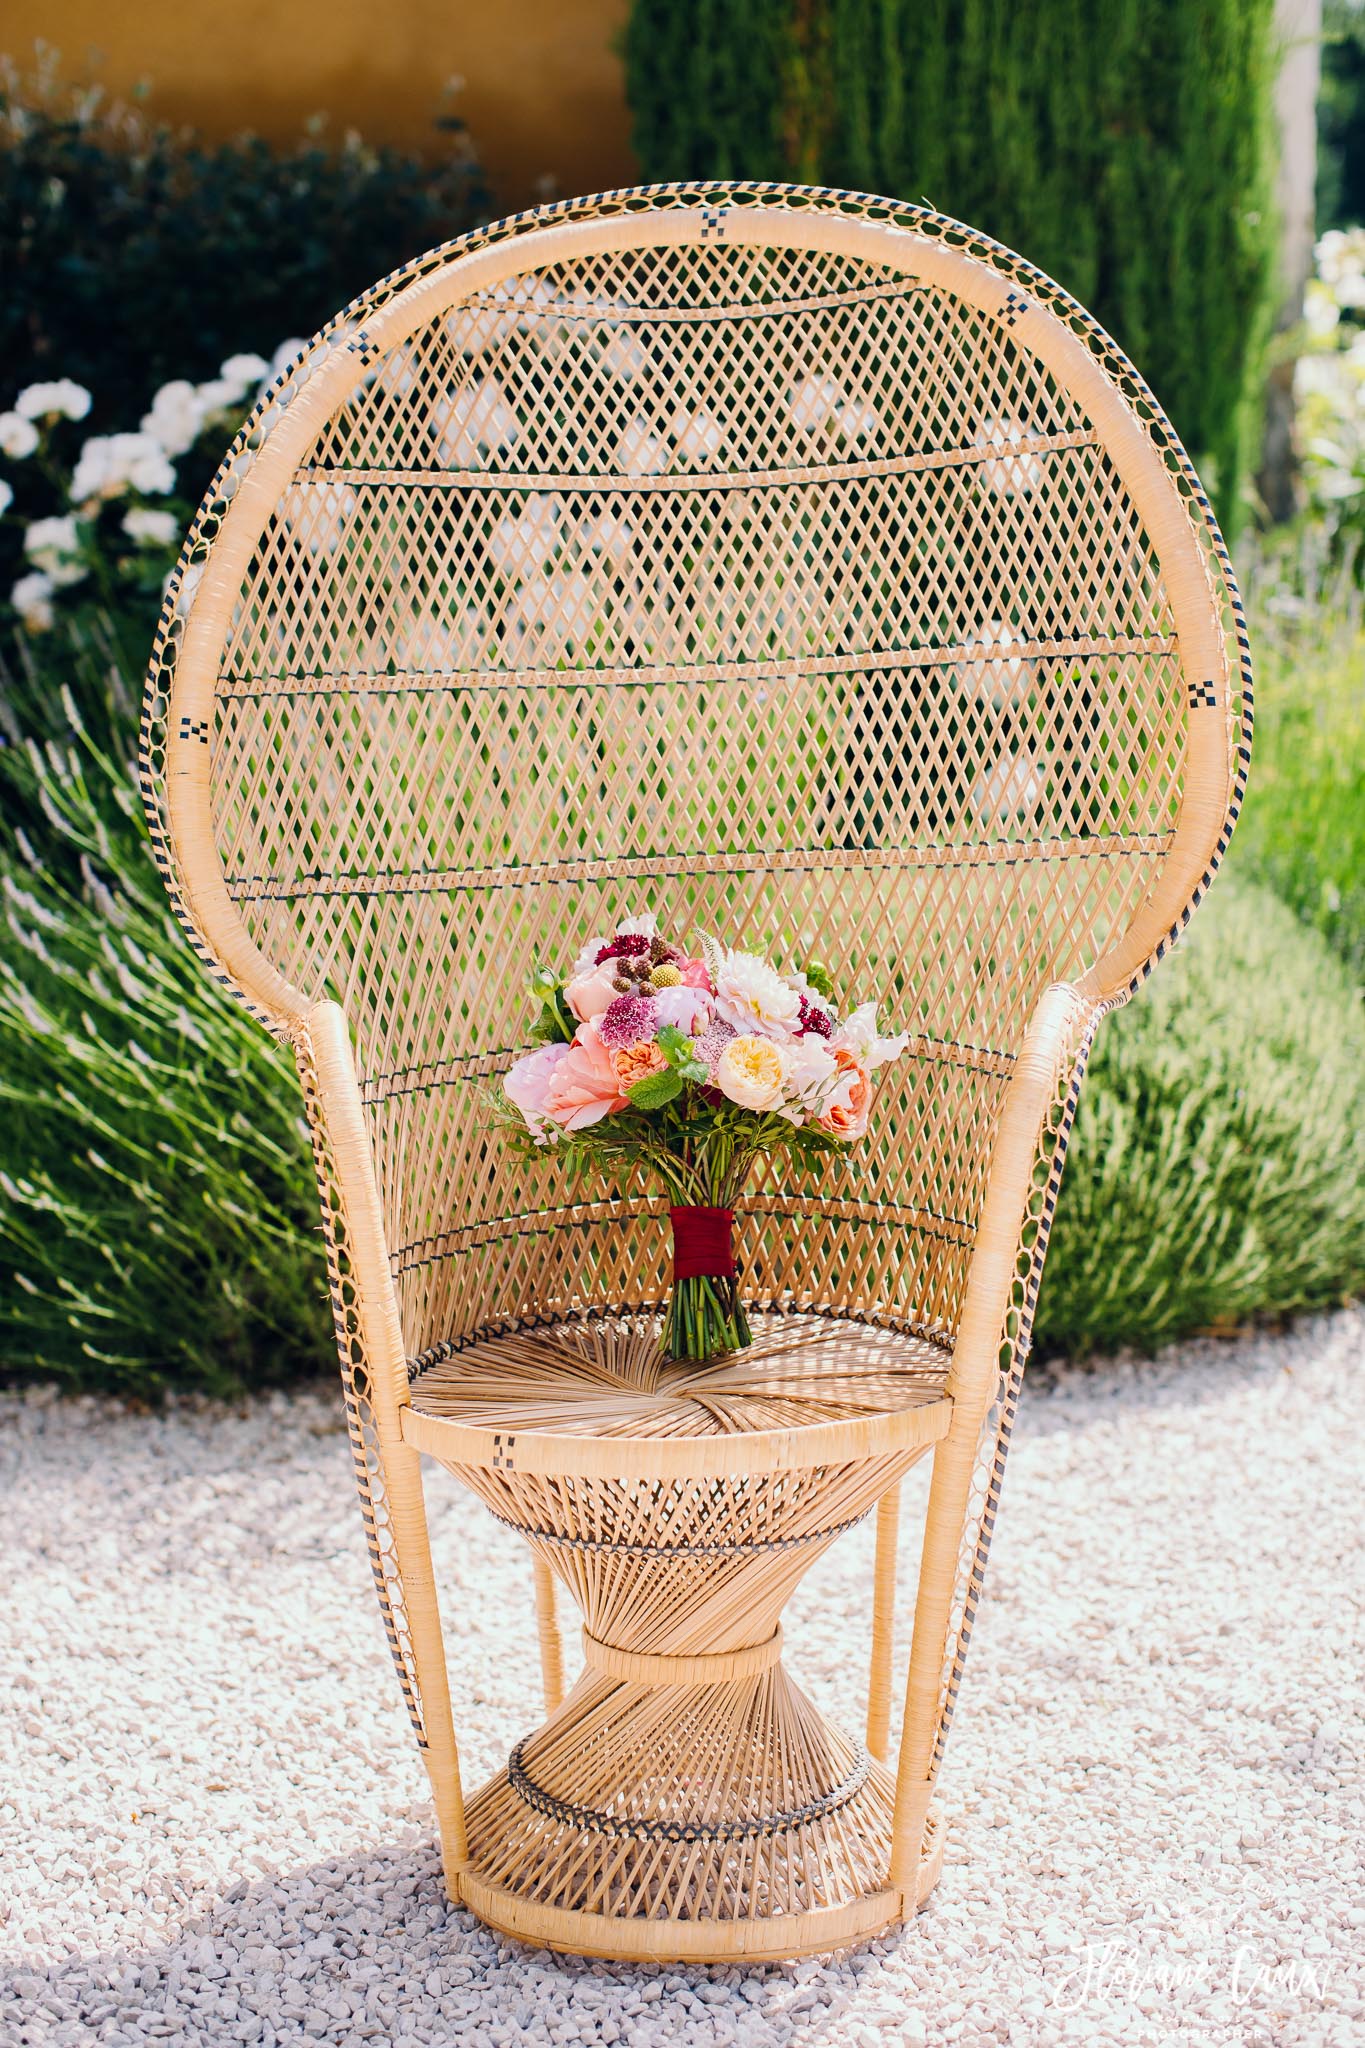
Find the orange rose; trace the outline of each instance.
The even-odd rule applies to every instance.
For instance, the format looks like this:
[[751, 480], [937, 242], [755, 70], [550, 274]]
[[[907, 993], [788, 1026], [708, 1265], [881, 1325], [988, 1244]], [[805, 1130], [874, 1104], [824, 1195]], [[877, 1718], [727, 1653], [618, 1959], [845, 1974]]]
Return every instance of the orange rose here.
[[816, 1121], [816, 1127], [844, 1140], [853, 1141], [866, 1134], [870, 1110], [871, 1082], [869, 1073], [846, 1047], [834, 1047], [833, 1051], [839, 1075], [823, 1113]]
[[652, 1074], [662, 1071], [668, 1063], [660, 1047], [653, 1041], [643, 1041], [627, 1047], [615, 1049], [612, 1053], [612, 1062], [620, 1085], [623, 1091]]

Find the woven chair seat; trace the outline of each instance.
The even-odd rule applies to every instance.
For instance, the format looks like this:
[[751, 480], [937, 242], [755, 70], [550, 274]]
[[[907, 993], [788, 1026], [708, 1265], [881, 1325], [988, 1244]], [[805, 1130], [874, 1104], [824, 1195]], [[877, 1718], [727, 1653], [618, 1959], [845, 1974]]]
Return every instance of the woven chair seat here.
[[[742, 1440], [740, 1469], [754, 1470], [755, 1436], [767, 1440], [772, 1461], [790, 1467], [823, 1459], [836, 1442], [855, 1451], [859, 1423], [875, 1429], [877, 1451], [929, 1443], [946, 1433], [952, 1405], [945, 1392], [952, 1351], [925, 1339], [839, 1317], [772, 1313], [753, 1316], [754, 1345], [741, 1355], [698, 1365], [665, 1358], [658, 1319], [650, 1314], [579, 1317], [546, 1327], [493, 1334], [424, 1363], [413, 1383], [406, 1436], [448, 1462], [477, 1462], [477, 1438], [487, 1438], [487, 1460], [506, 1458], [510, 1439], [517, 1469], [570, 1470], [583, 1463], [563, 1439], [587, 1439], [601, 1447], [616, 1441], [630, 1472], [639, 1473], [641, 1443], [659, 1446], [647, 1463], [650, 1471], [729, 1468], [721, 1439]], [[590, 1453], [591, 1470], [604, 1470], [603, 1457]]]

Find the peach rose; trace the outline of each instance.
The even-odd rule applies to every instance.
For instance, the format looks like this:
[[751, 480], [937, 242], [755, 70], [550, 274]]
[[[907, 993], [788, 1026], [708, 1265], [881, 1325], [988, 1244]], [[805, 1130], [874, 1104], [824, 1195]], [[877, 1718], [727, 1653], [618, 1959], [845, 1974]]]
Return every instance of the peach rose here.
[[725, 1096], [739, 1106], [759, 1112], [769, 1112], [781, 1104], [784, 1082], [784, 1068], [780, 1051], [770, 1039], [754, 1034], [734, 1036], [726, 1045], [715, 1067], [714, 1080]]
[[585, 1023], [559, 1061], [550, 1070], [545, 1089], [543, 1115], [569, 1130], [583, 1129], [605, 1116], [628, 1106], [628, 1100], [622, 1092], [610, 1052], [602, 1044], [593, 1023]]
[[846, 1047], [836, 1046], [832, 1048], [839, 1073], [832, 1093], [822, 1113], [815, 1121], [816, 1127], [844, 1140], [852, 1141], [864, 1136], [868, 1125], [871, 1097], [871, 1081], [867, 1070]]
[[612, 984], [618, 972], [615, 959], [602, 962], [585, 974], [568, 983], [564, 991], [565, 1000], [580, 1025], [600, 1016], [614, 999], [617, 993]]
[[661, 1048], [654, 1041], [644, 1041], [630, 1046], [613, 1050], [611, 1056], [615, 1071], [622, 1088], [627, 1089], [652, 1074], [661, 1071], [669, 1064]]

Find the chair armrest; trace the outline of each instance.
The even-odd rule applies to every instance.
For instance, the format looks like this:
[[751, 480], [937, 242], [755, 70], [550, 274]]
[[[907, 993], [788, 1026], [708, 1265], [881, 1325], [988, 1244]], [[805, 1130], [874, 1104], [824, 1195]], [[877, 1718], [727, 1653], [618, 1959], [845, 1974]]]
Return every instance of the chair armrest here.
[[955, 1408], [948, 1433], [937, 1448], [922, 1551], [899, 1756], [890, 1876], [910, 1908], [916, 1901], [929, 1804], [954, 1705], [981, 1588], [1020, 1374], [1029, 1346], [1034, 1306], [1079, 1087], [1096, 1026], [1111, 1004], [1085, 996], [1073, 985], [1056, 984], [1045, 990], [1030, 1023], [1006, 1094], [997, 1130], [948, 1384]]
[[[1074, 984], [1053, 984], [1044, 991], [1028, 1028], [1004, 1100], [994, 1144], [948, 1384], [964, 1427], [975, 1428], [995, 1397], [1005, 1351], [1016, 1352], [1021, 1338], [1026, 1343], [1069, 1129], [1095, 1028], [1109, 1005], [1084, 996]], [[1016, 1299], [1017, 1284], [1023, 1283], [1023, 1302]]]

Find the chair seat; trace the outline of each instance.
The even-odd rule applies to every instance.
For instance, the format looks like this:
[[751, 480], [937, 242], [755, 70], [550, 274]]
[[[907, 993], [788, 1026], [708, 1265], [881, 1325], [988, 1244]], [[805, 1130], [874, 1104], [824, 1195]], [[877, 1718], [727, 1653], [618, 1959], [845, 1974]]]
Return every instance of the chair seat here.
[[652, 1476], [786, 1469], [925, 1446], [947, 1433], [952, 1404], [945, 1390], [951, 1352], [925, 1339], [841, 1318], [811, 1314], [756, 1314], [753, 1344], [741, 1354], [699, 1364], [664, 1357], [657, 1317], [614, 1315], [574, 1318], [552, 1326], [491, 1335], [429, 1365], [415, 1378], [404, 1420], [404, 1438], [447, 1463], [526, 1471]]

